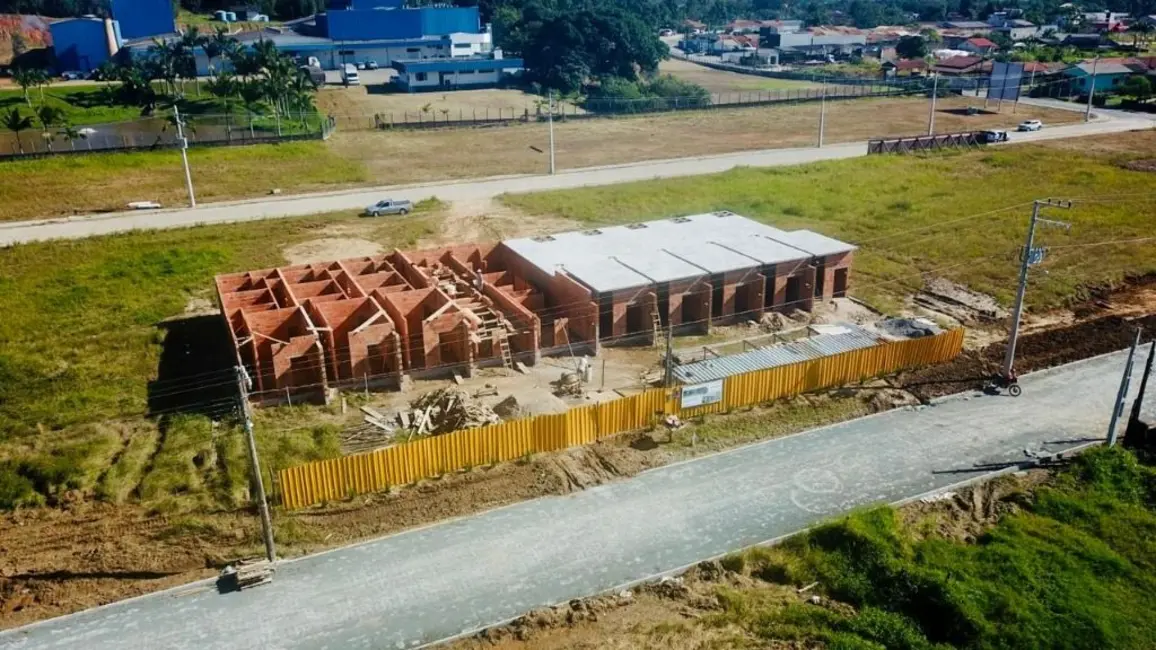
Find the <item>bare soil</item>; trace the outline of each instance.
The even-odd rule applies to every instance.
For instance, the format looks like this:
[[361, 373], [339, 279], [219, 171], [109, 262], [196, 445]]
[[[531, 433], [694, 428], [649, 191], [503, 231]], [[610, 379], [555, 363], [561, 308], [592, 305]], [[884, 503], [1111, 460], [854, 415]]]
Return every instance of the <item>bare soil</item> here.
[[[712, 155], [771, 148], [815, 146], [820, 108], [816, 103], [798, 105], [687, 112], [652, 116], [561, 121], [555, 125], [558, 168], [565, 169], [699, 155]], [[366, 164], [370, 183], [394, 184], [501, 175], [546, 173], [548, 165], [548, 126], [534, 123], [511, 126], [423, 131], [338, 132], [329, 140], [332, 153]], [[829, 144], [914, 134], [926, 130], [928, 104], [923, 99], [904, 99], [829, 101], [827, 108], [825, 142]], [[941, 100], [936, 119], [937, 128], [943, 132], [985, 128], [1011, 128], [1021, 120], [1036, 117], [1051, 125], [1078, 121], [1080, 114], [1069, 111], [1023, 106], [1014, 114], [1008, 106], [1000, 113], [967, 116], [958, 111], [969, 103], [963, 98]]]

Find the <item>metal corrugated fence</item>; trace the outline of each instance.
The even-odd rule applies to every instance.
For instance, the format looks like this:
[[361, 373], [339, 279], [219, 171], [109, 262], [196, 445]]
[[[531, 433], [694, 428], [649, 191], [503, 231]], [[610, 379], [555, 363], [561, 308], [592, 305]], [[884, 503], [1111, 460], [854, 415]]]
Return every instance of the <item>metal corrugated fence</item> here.
[[727, 377], [724, 381], [724, 395], [721, 403], [680, 410], [678, 389], [654, 389], [629, 397], [573, 409], [561, 414], [543, 415], [436, 436], [367, 453], [315, 462], [279, 471], [278, 475], [283, 504], [292, 509], [380, 490], [472, 467], [517, 459], [535, 453], [554, 451], [593, 442], [608, 436], [649, 427], [666, 414], [676, 413], [683, 418], [729, 410], [815, 390], [837, 386], [912, 367], [951, 360], [962, 351], [963, 329], [957, 329], [932, 337], [889, 343], [789, 365]]

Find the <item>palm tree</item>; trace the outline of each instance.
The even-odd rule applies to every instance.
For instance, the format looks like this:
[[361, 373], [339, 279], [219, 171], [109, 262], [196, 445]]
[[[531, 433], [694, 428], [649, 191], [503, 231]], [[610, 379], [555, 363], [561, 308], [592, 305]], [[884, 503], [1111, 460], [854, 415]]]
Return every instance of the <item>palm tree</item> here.
[[210, 78], [206, 85], [209, 92], [223, 101], [224, 105], [226, 121], [227, 137], [231, 140], [231, 113], [230, 100], [239, 93], [239, 84], [236, 77], [226, 72], [222, 71]]
[[201, 46], [205, 52], [207, 58], [210, 71], [214, 69], [213, 63], [215, 59], [224, 55], [229, 47], [228, 43], [232, 40], [227, 31], [224, 27], [218, 27], [213, 35], [202, 37]]
[[29, 95], [29, 89], [37, 84], [37, 75], [40, 71], [30, 68], [14, 68], [11, 72], [13, 79], [22, 89], [26, 104], [31, 108], [32, 106]]
[[7, 112], [3, 114], [2, 121], [4, 127], [15, 132], [20, 154], [25, 153], [19, 132], [32, 128], [33, 122], [31, 117], [27, 117], [22, 115], [18, 107], [14, 107]]
[[54, 127], [62, 122], [64, 114], [62, 110], [54, 106], [46, 104], [42, 104], [35, 109], [35, 113], [43, 128], [42, 136], [44, 137], [48, 150], [52, 152], [52, 142], [54, 135], [51, 131]]
[[155, 74], [150, 75], [165, 81], [167, 94], [176, 96], [176, 80], [180, 76], [179, 65], [179, 54], [175, 44], [153, 39], [153, 45], [149, 49], [150, 57], [148, 61]]

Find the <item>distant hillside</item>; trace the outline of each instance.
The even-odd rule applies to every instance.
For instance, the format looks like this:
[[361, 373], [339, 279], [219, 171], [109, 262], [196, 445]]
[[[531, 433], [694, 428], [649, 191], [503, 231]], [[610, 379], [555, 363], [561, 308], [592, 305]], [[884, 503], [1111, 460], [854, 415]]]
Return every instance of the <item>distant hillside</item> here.
[[0, 14], [0, 66], [6, 66], [10, 64], [14, 54], [14, 38], [18, 35], [23, 42], [26, 50], [32, 50], [49, 47], [52, 43], [48, 20], [39, 16], [12, 14]]

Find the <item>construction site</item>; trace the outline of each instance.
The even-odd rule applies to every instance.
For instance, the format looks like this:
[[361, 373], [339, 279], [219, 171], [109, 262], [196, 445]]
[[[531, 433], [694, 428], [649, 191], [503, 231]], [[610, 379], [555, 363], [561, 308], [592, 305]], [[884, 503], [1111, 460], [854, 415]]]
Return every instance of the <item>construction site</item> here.
[[809, 312], [816, 302], [842, 297], [847, 291], [854, 246], [807, 230], [785, 231], [727, 212], [718, 212], [577, 232], [448, 247], [220, 275], [215, 284], [239, 364], [251, 372], [255, 401], [328, 400], [330, 389], [348, 386], [402, 388], [411, 378], [470, 377], [480, 368], [495, 366], [524, 370], [552, 354], [596, 356], [603, 345], [634, 344], [653, 345], [665, 334], [709, 334], [714, 327], [742, 320], [758, 320], [765, 312]]

